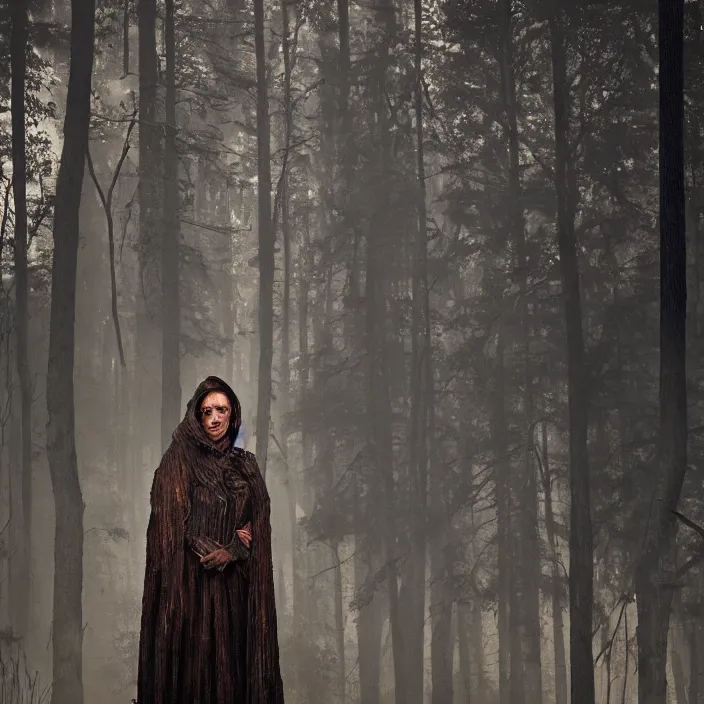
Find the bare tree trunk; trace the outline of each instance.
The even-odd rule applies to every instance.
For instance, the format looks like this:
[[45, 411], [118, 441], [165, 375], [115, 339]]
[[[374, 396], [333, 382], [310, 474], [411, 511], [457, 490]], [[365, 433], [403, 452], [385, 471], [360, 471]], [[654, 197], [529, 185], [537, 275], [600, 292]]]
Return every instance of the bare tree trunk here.
[[272, 383], [273, 331], [274, 238], [271, 209], [270, 133], [264, 27], [264, 0], [254, 0], [255, 44], [257, 83], [257, 124], [259, 269], [260, 277], [258, 306], [259, 324], [259, 353], [256, 440], [256, 453], [262, 474], [266, 475], [269, 437]]
[[675, 633], [671, 633], [672, 637], [670, 640], [670, 657], [672, 661], [672, 677], [675, 690], [675, 701], [679, 704], [688, 704], [687, 691], [687, 687], [685, 680], [684, 668], [682, 665], [682, 656], [680, 653], [679, 648], [682, 644], [681, 640], [674, 637]]
[[53, 675], [51, 704], [83, 704], [82, 660], [83, 623], [82, 614], [83, 558], [83, 502], [79, 480], [75, 444], [74, 371], [76, 278], [79, 231], [79, 215], [85, 160], [89, 135], [91, 85], [94, 51], [94, 28], [95, 0], [72, 0], [71, 55], [62, 153], [56, 187], [56, 201], [54, 223], [49, 352], [47, 379], [47, 453], [56, 506], [55, 555], [52, 644], [53, 648]]
[[[309, 260], [310, 254], [309, 214], [307, 210], [305, 216], [306, 222], [303, 234], [299, 259], [298, 296], [298, 334], [300, 365], [299, 404], [302, 408], [306, 407], [310, 384], [311, 358], [309, 343], [309, 274], [312, 267]], [[304, 471], [311, 467], [312, 459], [311, 434], [304, 422], [301, 431], [301, 453]], [[302, 495], [298, 498], [303, 499]]]
[[[291, 367], [290, 363], [291, 289], [293, 276], [292, 267], [292, 242], [290, 204], [289, 152], [291, 148], [293, 125], [292, 81], [292, 51], [290, 31], [289, 5], [287, 0], [282, 0], [281, 6], [283, 30], [282, 44], [284, 67], [284, 143], [285, 157], [281, 185], [281, 221], [284, 256], [284, 277], [283, 288], [281, 341], [281, 383], [280, 404], [283, 423], [282, 443], [287, 472], [287, 492], [290, 521], [292, 564], [292, 622], [294, 626], [294, 632], [299, 632], [302, 593], [301, 572], [296, 563], [301, 561], [302, 557], [298, 548], [300, 540], [299, 529], [296, 517], [298, 486], [297, 478], [293, 468], [288, 462], [288, 442], [289, 434], [287, 416], [291, 409]], [[300, 250], [301, 270], [298, 275], [301, 280], [307, 276], [307, 259], [305, 247], [301, 245]], [[308, 320], [303, 322], [305, 333]]]
[[[673, 601], [672, 614], [670, 621], [670, 632], [668, 640], [668, 645], [670, 649], [670, 659], [672, 663], [672, 676], [675, 689], [675, 701], [679, 704], [688, 704], [688, 684], [685, 680], [685, 665], [681, 656], [689, 650], [687, 654], [691, 657], [692, 653], [691, 645], [688, 649], [687, 637], [690, 631], [685, 625], [683, 621], [686, 617], [683, 611], [681, 593], [676, 595]], [[690, 683], [693, 669], [690, 661]]]
[[128, 76], [130, 69], [130, 44], [129, 40], [130, 20], [130, 0], [123, 0], [123, 24], [122, 29], [123, 71], [123, 75]]
[[467, 704], [472, 701], [473, 690], [472, 683], [473, 670], [471, 658], [470, 643], [470, 633], [473, 633], [470, 613], [471, 605], [464, 602], [457, 602], [456, 608], [457, 622], [457, 642], [459, 661], [459, 668], [462, 683], [460, 701]]
[[500, 321], [497, 333], [495, 365], [491, 373], [491, 438], [495, 465], [494, 470], [497, 511], [498, 579], [499, 700], [500, 704], [508, 704], [511, 698], [510, 679], [513, 675], [513, 664], [511, 660], [509, 618], [510, 595], [513, 588], [511, 582], [510, 527], [509, 463], [504, 458], [506, 450], [506, 424], [504, 406], [504, 346]]
[[701, 696], [700, 680], [702, 663], [701, 665], [700, 647], [701, 629], [698, 619], [693, 619], [688, 628], [690, 675], [688, 693], [688, 697], [685, 704], [699, 704]]
[[[309, 277], [311, 269], [310, 256], [310, 215], [306, 210], [299, 258], [298, 293], [298, 341], [300, 364], [299, 406], [305, 409], [309, 393], [311, 370], [311, 358], [309, 344], [310, 321], [312, 317], [309, 313]], [[305, 538], [305, 532], [299, 529], [293, 568], [297, 576], [293, 581], [294, 595], [294, 633], [301, 633], [308, 622], [308, 611], [306, 607], [310, 602], [306, 586], [305, 576], [312, 557], [310, 550], [306, 550], [302, 544]], [[304, 421], [301, 430], [301, 452], [303, 471], [309, 470], [313, 464], [312, 434]], [[313, 673], [308, 672], [299, 657], [295, 663], [296, 682], [300, 691], [305, 691], [306, 685]], [[298, 494], [297, 499], [306, 515], [310, 513], [310, 491], [305, 492], [306, 486], [305, 482], [301, 482], [301, 490]], [[296, 523], [295, 502], [289, 508], [292, 523]]]
[[549, 20], [552, 58], [555, 124], [555, 163], [554, 178], [557, 197], [557, 230], [567, 337], [569, 425], [570, 510], [569, 555], [571, 704], [595, 704], [594, 663], [592, 644], [593, 576], [593, 556], [589, 470], [587, 445], [588, 433], [588, 392], [584, 362], [584, 343], [582, 323], [580, 280], [575, 229], [575, 216], [578, 199], [577, 180], [570, 143], [570, 101], [566, 61], [567, 41], [565, 33], [566, 20], [561, 9], [556, 8]]
[[536, 477], [533, 466], [532, 403], [530, 356], [530, 328], [528, 298], [528, 264], [520, 176], [516, 86], [513, 62], [513, 0], [502, 0], [502, 28], [501, 67], [509, 158], [508, 185], [509, 221], [511, 234], [516, 246], [516, 267], [520, 290], [519, 305], [522, 332], [521, 351], [523, 358], [523, 426], [525, 434], [522, 471], [519, 475], [520, 501], [519, 505], [520, 537], [517, 565], [521, 577], [517, 580], [521, 584], [520, 616], [522, 636], [522, 661], [524, 665], [525, 700], [527, 704], [540, 704], [542, 700], [541, 637], [540, 620], [540, 585], [541, 569], [537, 525], [538, 518]]
[[[480, 704], [484, 704], [487, 693], [487, 685], [485, 672], [484, 634], [481, 598], [475, 584], [471, 584], [472, 594], [469, 605], [460, 610], [458, 605], [458, 624], [460, 619], [460, 614], [462, 610], [466, 611], [466, 617], [469, 628], [469, 637], [468, 641], [469, 651], [469, 676], [465, 681], [466, 701], [472, 701], [475, 697]], [[473, 564], [479, 559], [481, 551], [477, 543], [477, 527], [475, 511], [472, 505], [471, 510], [471, 559]], [[471, 454], [472, 448], [468, 448], [467, 456]]]
[[[380, 694], [381, 637], [383, 624], [382, 594], [374, 590], [369, 603], [361, 604], [357, 619], [358, 655], [360, 691], [360, 704], [380, 704]], [[375, 543], [364, 535], [364, 531], [369, 529], [363, 523], [363, 518], [357, 495], [355, 501], [355, 525], [358, 526], [354, 536], [361, 536], [355, 547], [355, 584], [357, 594], [362, 587], [374, 582], [376, 570], [380, 567]]]
[[[386, 208], [388, 201], [388, 176], [390, 169], [390, 151], [388, 121], [384, 101], [389, 55], [388, 38], [381, 43], [373, 84], [371, 124], [378, 125], [375, 132], [380, 148], [377, 176], [379, 185], [374, 220], [371, 225], [366, 245], [366, 344], [368, 359], [368, 412], [371, 461], [379, 476], [383, 478], [383, 506], [384, 546], [394, 669], [395, 701], [399, 704], [407, 704], [406, 647], [399, 606], [397, 554], [395, 549], [397, 525], [396, 518], [395, 487], [391, 418], [391, 407], [386, 324], [387, 317], [384, 293], [382, 265], [388, 255], [381, 240], [386, 228]], [[384, 23], [392, 21], [391, 17], [385, 16]], [[387, 23], [387, 36], [391, 34], [390, 27]], [[386, 15], [391, 15], [389, 6]]]
[[346, 668], [345, 645], [345, 626], [342, 589], [342, 569], [339, 550], [339, 545], [336, 541], [332, 547], [334, 563], [334, 588], [335, 610], [335, 625], [336, 645], [338, 664], [337, 671], [338, 681], [337, 685], [338, 693], [338, 701], [342, 704], [344, 704], [346, 697]]
[[[669, 642], [670, 655], [672, 666], [675, 694], [675, 701], [679, 704], [688, 704], [687, 687], [685, 680], [685, 670], [682, 657], [682, 652], [685, 648], [685, 641], [681, 634], [685, 629], [677, 623], [674, 622], [675, 618], [674, 615], [682, 611], [676, 607], [673, 610]], [[692, 670], [689, 671], [691, 676]]]
[[161, 240], [162, 284], [162, 350], [161, 429], [162, 453], [171, 444], [171, 435], [179, 422], [181, 413], [180, 344], [180, 302], [179, 283], [180, 207], [178, 174], [179, 166], [176, 142], [175, 27], [174, 0], [165, 0], [165, 21], [164, 25], [166, 56], [165, 144], [164, 155], [164, 223]]
[[[424, 147], [422, 40], [422, 0], [414, 0], [414, 22], [415, 106], [417, 189], [416, 200], [418, 230], [413, 261], [411, 342], [412, 346], [411, 383], [410, 479], [411, 510], [414, 514], [411, 520], [412, 582], [410, 586], [411, 612], [408, 619], [407, 674], [409, 703], [422, 704], [424, 697], [424, 644], [427, 520], [429, 441], [429, 422], [433, 413], [431, 349], [427, 273], [427, 222]], [[430, 490], [434, 520], [439, 521], [438, 540], [434, 541], [431, 568], [433, 601], [431, 621], [432, 703], [438, 704], [452, 700], [452, 662], [449, 654], [451, 617], [453, 600], [449, 596], [447, 532], [442, 524], [446, 516], [442, 506], [442, 492], [437, 472], [433, 472]]]
[[470, 689], [474, 694], [478, 702], [482, 704], [487, 700], [488, 688], [485, 670], [484, 633], [481, 599], [476, 595], [472, 602], [470, 608], [470, 660], [471, 664], [470, 669], [473, 684]]
[[685, 359], [687, 283], [686, 269], [684, 154], [683, 42], [684, 0], [659, 0], [660, 168], [660, 410], [661, 414], [659, 456], [652, 504], [636, 580], [636, 592], [638, 612], [638, 666], [639, 704], [664, 704], [667, 697], [666, 672], [669, 623], [674, 584], [678, 581], [676, 566], [676, 520], [673, 512], [677, 507], [686, 471], [687, 455], [687, 400]]
[[[614, 339], [616, 356], [615, 365], [615, 390], [618, 438], [618, 455], [620, 467], [624, 467], [626, 451], [626, 418], [623, 406], [623, 402], [626, 397], [623, 381], [623, 371], [624, 367], [623, 358], [623, 344], [622, 339], [623, 333], [620, 325], [616, 324], [614, 328]], [[613, 280], [613, 314], [615, 322], [621, 320], [620, 272], [619, 264], [612, 246], [612, 236], [607, 224], [603, 226], [604, 243], [604, 255], [610, 269]]]
[[14, 224], [15, 314], [16, 348], [16, 359], [20, 390], [21, 418], [21, 463], [22, 489], [21, 516], [22, 528], [20, 601], [12, 605], [20, 634], [26, 637], [28, 628], [31, 579], [32, 542], [31, 537], [32, 514], [32, 396], [28, 342], [29, 313], [28, 308], [27, 225], [25, 100], [26, 58], [28, 29], [27, 0], [15, 0], [11, 5], [11, 100]]
[[[220, 318], [225, 345], [222, 355], [223, 359], [224, 378], [229, 382], [235, 380], [235, 357], [237, 346], [235, 342], [236, 304], [234, 299], [235, 281], [235, 273], [233, 269], [233, 259], [234, 239], [231, 235], [226, 239], [222, 270], [218, 272], [221, 283]], [[230, 227], [232, 220], [232, 213], [236, 206], [241, 212], [241, 200], [244, 196], [242, 188], [237, 197], [233, 197], [232, 189], [228, 179], [216, 177], [217, 181], [216, 200], [217, 221]]]
[[160, 128], [157, 123], [158, 66], [156, 33], [157, 0], [137, 0], [139, 38], [138, 51], [139, 77], [139, 133], [138, 137], [139, 167], [138, 199], [139, 203], [138, 270], [136, 301], [136, 353], [133, 359], [131, 393], [134, 418], [133, 430], [134, 441], [131, 445], [132, 463], [135, 468], [150, 466], [155, 462], [161, 439], [161, 425], [153, 412], [149, 412], [149, 399], [159, 398], [161, 394], [160, 380], [161, 362], [159, 355], [161, 348], [157, 327], [161, 319], [160, 263], [161, 231], [164, 225], [162, 218], [160, 178], [161, 156]]
[[[525, 679], [523, 655], [521, 612], [521, 595], [519, 591], [519, 579], [520, 575], [518, 561], [520, 554], [517, 546], [513, 540], [509, 548], [509, 572], [510, 576], [509, 609], [509, 643], [511, 667], [510, 672], [510, 694], [511, 704], [525, 704]], [[513, 535], [514, 526], [513, 522], [509, 521]], [[512, 499], [512, 509], [516, 504]]]
[[[6, 537], [8, 541], [6, 554], [9, 585], [8, 620], [13, 632], [21, 633], [21, 623], [13, 624], [14, 604], [19, 605], [18, 612], [20, 612], [23, 600], [28, 597], [26, 592], [25, 569], [21, 548], [27, 535], [21, 522], [22, 494], [21, 429], [21, 414], [16, 401], [17, 391], [14, 371], [16, 348], [9, 334], [7, 340], [3, 340], [3, 377], [4, 386], [3, 391], [11, 406], [11, 410], [2, 426], [2, 449], [7, 445], [8, 481], [8, 505], [10, 521], [7, 527], [9, 533]], [[24, 641], [28, 649], [33, 646], [28, 639]], [[22, 613], [16, 613], [18, 620]]]
[[[353, 187], [353, 167], [354, 149], [352, 129], [353, 120], [349, 102], [351, 74], [349, 4], [348, 0], [337, 0], [339, 51], [338, 57], [339, 85], [338, 120], [341, 126], [339, 140], [341, 157], [340, 186], [335, 197], [341, 210], [342, 239], [354, 237], [354, 247], [349, 272], [349, 292], [346, 300], [345, 333], [348, 343], [351, 347], [358, 344], [356, 337], [359, 331], [358, 285], [357, 242], [358, 235], [354, 215], [349, 206], [349, 196]], [[359, 704], [380, 704], [381, 642], [383, 619], [383, 606], [381, 593], [373, 593], [369, 602], [361, 605], [356, 621], [359, 676]], [[362, 490], [362, 479], [357, 475], [355, 487], [354, 514], [355, 528], [355, 551], [354, 555], [355, 587], [357, 594], [374, 579], [376, 571], [380, 568], [378, 546], [367, 537], [368, 529], [360, 501]]]
[[[281, 378], [282, 414], [285, 415], [289, 409], [290, 383], [290, 331], [291, 305], [291, 238], [289, 176], [289, 154], [291, 143], [293, 126], [292, 83], [292, 65], [289, 8], [287, 0], [282, 0], [281, 6], [283, 30], [282, 44], [284, 67], [284, 150], [285, 154], [281, 184], [281, 221], [284, 256], [284, 276], [283, 287], [281, 345]], [[287, 446], [288, 433], [284, 432], [284, 447]], [[289, 491], [294, 488], [290, 484]]]
[[432, 540], [431, 570], [432, 574], [430, 614], [432, 626], [431, 643], [432, 704], [443, 704], [453, 701], [454, 692], [453, 671], [453, 659], [454, 651], [452, 637], [452, 621], [453, 601], [450, 586], [452, 582], [452, 548], [448, 545], [434, 545]]
[[547, 422], [542, 423], [542, 477], [545, 506], [545, 522], [552, 569], [551, 594], [555, 679], [555, 704], [567, 704], [567, 676], [562, 603], [562, 590], [560, 574], [560, 563], [557, 548], [557, 542], [552, 501], [552, 480], [550, 471], [547, 426]]

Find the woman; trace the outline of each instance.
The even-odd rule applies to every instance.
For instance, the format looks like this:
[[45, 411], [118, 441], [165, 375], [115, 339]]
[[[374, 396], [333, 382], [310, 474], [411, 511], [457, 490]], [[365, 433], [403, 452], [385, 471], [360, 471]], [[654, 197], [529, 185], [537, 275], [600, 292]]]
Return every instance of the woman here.
[[280, 672], [271, 549], [270, 499], [254, 455], [235, 445], [241, 423], [240, 403], [231, 388], [219, 378], [210, 376], [198, 386], [155, 474], [151, 494], [151, 514], [147, 534], [147, 552], [140, 641], [137, 704], [284, 704], [283, 690]]

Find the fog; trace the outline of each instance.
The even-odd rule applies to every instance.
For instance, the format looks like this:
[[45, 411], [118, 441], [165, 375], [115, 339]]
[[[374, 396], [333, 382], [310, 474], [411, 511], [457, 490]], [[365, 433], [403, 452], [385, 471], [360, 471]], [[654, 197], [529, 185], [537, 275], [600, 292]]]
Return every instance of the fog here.
[[0, 9], [0, 165], [0, 704], [128, 704], [135, 698], [147, 530], [153, 474], [197, 384], [214, 374], [231, 384], [243, 407], [242, 443], [256, 454], [271, 496], [274, 568], [282, 675], [288, 704], [701, 704], [704, 421], [700, 356], [704, 349], [704, 160], [703, 2], [491, 0], [332, 2], [320, 0], [14, 0]]

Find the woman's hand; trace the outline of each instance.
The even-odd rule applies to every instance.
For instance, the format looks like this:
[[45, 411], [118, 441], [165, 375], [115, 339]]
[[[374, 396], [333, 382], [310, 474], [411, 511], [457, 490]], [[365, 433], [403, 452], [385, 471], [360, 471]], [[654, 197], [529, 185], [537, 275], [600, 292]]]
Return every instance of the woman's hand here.
[[252, 537], [251, 530], [251, 522], [248, 522], [243, 528], [236, 531], [243, 544], [248, 548], [251, 546]]
[[[225, 566], [236, 559], [236, 556], [225, 547], [218, 546], [218, 548], [202, 557], [200, 561], [206, 569], [218, 568], [221, 572]], [[249, 549], [251, 545], [252, 538], [251, 529], [251, 522], [248, 522], [243, 528], [236, 531], [237, 535], [244, 546]]]
[[200, 561], [206, 569], [210, 569], [214, 567], [217, 567], [222, 570], [233, 558], [232, 554], [225, 548], [220, 548], [202, 557]]

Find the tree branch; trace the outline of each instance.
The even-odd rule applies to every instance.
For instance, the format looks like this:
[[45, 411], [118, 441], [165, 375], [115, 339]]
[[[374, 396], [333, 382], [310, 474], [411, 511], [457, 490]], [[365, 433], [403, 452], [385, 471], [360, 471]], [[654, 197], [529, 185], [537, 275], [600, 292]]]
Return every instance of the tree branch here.
[[114, 222], [112, 211], [112, 201], [115, 187], [122, 167], [130, 148], [130, 137], [136, 123], [138, 110], [134, 110], [125, 137], [121, 154], [115, 169], [106, 195], [99, 182], [94, 166], [89, 146], [86, 150], [86, 156], [88, 169], [99, 196], [106, 216], [108, 235], [111, 289], [112, 314], [115, 330], [121, 365], [126, 366], [117, 306], [117, 291], [115, 265]]

